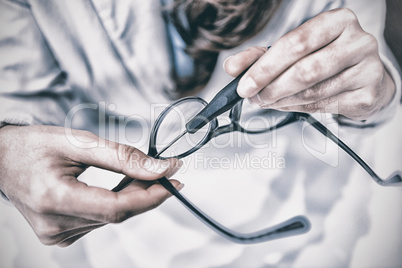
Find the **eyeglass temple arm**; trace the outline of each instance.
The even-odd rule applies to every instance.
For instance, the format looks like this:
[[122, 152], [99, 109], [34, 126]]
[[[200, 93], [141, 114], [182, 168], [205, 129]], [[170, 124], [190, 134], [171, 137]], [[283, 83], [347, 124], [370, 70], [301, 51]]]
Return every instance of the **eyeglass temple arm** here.
[[169, 180], [164, 177], [159, 179], [158, 178], [159, 183], [165, 187], [169, 192], [178, 198], [185, 207], [189, 209], [192, 213], [213, 230], [225, 238], [231, 241], [242, 244], [251, 244], [265, 242], [267, 241], [305, 233], [310, 230], [310, 222], [305, 216], [297, 216], [289, 219], [279, 224], [256, 232], [244, 234], [245, 233], [238, 233], [223, 226], [211, 218], [199, 209], [176, 190]]
[[316, 129], [325, 136], [327, 137], [340, 147], [360, 165], [364, 170], [368, 172], [376, 183], [382, 186], [397, 185], [402, 185], [402, 171], [397, 171], [390, 175], [387, 179], [383, 180], [373, 171], [367, 163], [366, 163], [351, 149], [341, 140], [336, 136], [327, 128], [323, 125], [317, 120], [309, 114], [302, 114], [301, 118], [302, 117]]

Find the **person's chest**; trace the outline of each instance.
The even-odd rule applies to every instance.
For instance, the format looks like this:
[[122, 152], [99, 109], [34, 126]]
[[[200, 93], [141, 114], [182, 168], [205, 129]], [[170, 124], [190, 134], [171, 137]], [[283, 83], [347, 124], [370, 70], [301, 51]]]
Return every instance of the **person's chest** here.
[[50, 2], [45, 5], [37, 1], [32, 1], [31, 5], [32, 11], [40, 29], [61, 69], [68, 74], [68, 82], [74, 90], [81, 91], [88, 101], [114, 103], [117, 107], [116, 113], [126, 115], [133, 114], [133, 101], [138, 106], [144, 103], [164, 101], [163, 91], [172, 86], [170, 72], [171, 67], [167, 45], [165, 24], [161, 15], [161, 8], [158, 0], [144, 1], [84, 0], [86, 1], [62, 1]]

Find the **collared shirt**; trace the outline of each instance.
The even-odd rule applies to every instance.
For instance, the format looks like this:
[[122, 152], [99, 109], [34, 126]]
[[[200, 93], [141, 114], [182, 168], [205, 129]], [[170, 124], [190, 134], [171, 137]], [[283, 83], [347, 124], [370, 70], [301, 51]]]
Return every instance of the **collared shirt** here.
[[[177, 176], [186, 180], [189, 197], [213, 212], [216, 207], [221, 214], [213, 215], [240, 231], [251, 218], [258, 224], [274, 224], [294, 214], [305, 214], [313, 222], [313, 230], [305, 235], [252, 246], [235, 245], [218, 237], [199, 222], [173, 199], [154, 210], [117, 225], [106, 226], [88, 235], [66, 250], [41, 246], [16, 210], [4, 208], [0, 214], [1, 238], [12, 252], [1, 258], [4, 263], [33, 264], [62, 267], [72, 263], [96, 267], [117, 266], [141, 267], [148, 266], [164, 267], [261, 266], [358, 265], [363, 260], [377, 260], [374, 241], [380, 237], [385, 249], [379, 253], [391, 264], [399, 256], [400, 240], [392, 239], [394, 226], [400, 226], [400, 201], [397, 190], [385, 191], [374, 184], [360, 168], [339, 150], [328, 147], [329, 155], [335, 156], [335, 164], [331, 167], [324, 151], [314, 150], [314, 145], [303, 139], [303, 133], [308, 134], [308, 127], [296, 125], [285, 129], [270, 139], [277, 144], [275, 148], [270, 147], [271, 155], [253, 149], [248, 155], [270, 166], [266, 171], [256, 168], [212, 168], [213, 161], [226, 159], [228, 151], [212, 148], [214, 154], [192, 159]], [[168, 103], [163, 90], [170, 90], [173, 85], [169, 75], [172, 69], [169, 53], [167, 35], [158, 0], [144, 1], [85, 0], [81, 1], [11, 1], [1, 0], [0, 5], [0, 120], [5, 123], [65, 125], [69, 119], [72, 127], [87, 129], [109, 138], [130, 143], [146, 151], [147, 132], [161, 107]], [[238, 48], [222, 52], [211, 80], [201, 95], [208, 100], [230, 79], [220, 67], [226, 57], [251, 45], [267, 46], [295, 27], [323, 11], [347, 5], [355, 11], [363, 28], [373, 34], [379, 41], [381, 57], [397, 84], [397, 100], [400, 93], [400, 77], [393, 65], [382, 37], [385, 7], [382, 1], [310, 1], [284, 0], [270, 22], [261, 33]], [[135, 124], [132, 136], [118, 137], [99, 129], [102, 113], [110, 118], [121, 116], [132, 118]], [[374, 147], [380, 151], [382, 143], [372, 143], [373, 135], [366, 137], [366, 142], [361, 138], [363, 131], [359, 133], [343, 135], [367, 160], [379, 158], [385, 154], [371, 154]], [[90, 169], [81, 179], [91, 184], [108, 185], [113, 175]], [[394, 101], [379, 117], [391, 116], [398, 102]], [[233, 202], [226, 206], [223, 193], [229, 194]], [[286, 169], [273, 163], [286, 158]], [[215, 146], [231, 146], [220, 139]], [[386, 195], [392, 196], [397, 202], [387, 202]], [[377, 204], [386, 204], [385, 209], [378, 209]], [[241, 182], [241, 178], [248, 178], [247, 184]], [[388, 213], [396, 214], [393, 219]]]
[[[15, 124], [41, 124], [64, 125], [66, 116], [72, 108], [83, 103], [92, 103], [108, 108], [112, 103], [113, 111], [106, 109], [109, 113], [116, 115], [149, 117], [149, 103], [167, 102], [166, 91], [172, 90], [173, 84], [169, 75], [174, 67], [170, 60], [169, 41], [165, 23], [162, 19], [160, 1], [125, 1], [118, 3], [110, 0], [76, 1], [51, 2], [44, 4], [40, 1], [2, 1], [1, 31], [0, 84], [0, 122]], [[259, 36], [230, 52], [255, 44], [266, 46], [273, 43], [284, 34], [320, 12], [345, 5], [342, 1], [325, 1], [302, 3], [295, 1], [283, 1], [274, 18]], [[397, 97], [400, 93], [400, 78], [392, 64], [390, 55], [382, 37], [383, 23], [363, 15], [360, 21], [365, 29], [373, 33], [379, 41], [382, 58], [397, 83]], [[73, 127], [80, 128], [97, 128], [91, 123], [94, 112], [89, 109], [80, 109], [80, 116], [75, 116]], [[394, 101], [383, 114], [391, 114], [398, 102]], [[358, 10], [362, 9], [361, 4], [353, 3]], [[387, 115], [378, 115], [378, 118], [387, 118]], [[180, 45], [176, 40], [174, 46]], [[203, 94], [210, 92], [205, 90]]]

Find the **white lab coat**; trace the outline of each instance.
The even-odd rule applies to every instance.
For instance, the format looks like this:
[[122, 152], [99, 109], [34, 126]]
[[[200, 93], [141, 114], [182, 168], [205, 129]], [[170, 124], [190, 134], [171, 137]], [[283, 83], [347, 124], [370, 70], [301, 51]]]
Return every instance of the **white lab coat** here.
[[[256, 168], [213, 167], [204, 160], [216, 156], [225, 157], [227, 151], [217, 148], [202, 152], [202, 162], [195, 156], [176, 177], [185, 181], [184, 194], [230, 227], [247, 230], [250, 220], [257, 228], [273, 224], [297, 214], [307, 215], [312, 223], [312, 230], [304, 235], [251, 246], [236, 245], [219, 237], [201, 224], [174, 199], [169, 200], [157, 209], [117, 225], [109, 225], [86, 236], [68, 249], [49, 248], [41, 245], [22, 217], [11, 207], [1, 204], [0, 229], [1, 235], [0, 250], [9, 254], [0, 260], [1, 265], [33, 264], [59, 266], [81, 264], [98, 267], [125, 266], [132, 267], [225, 266], [315, 265], [320, 266], [371, 265], [380, 264], [401, 265], [401, 257], [397, 255], [402, 249], [400, 225], [402, 221], [400, 206], [402, 197], [400, 188], [380, 188], [353, 162], [335, 147], [330, 147], [323, 153], [302, 136], [303, 125], [298, 124], [278, 132], [274, 144], [269, 149], [274, 156], [255, 150], [250, 151], [251, 156], [271, 157], [269, 171]], [[67, 126], [89, 130], [107, 138], [131, 144], [146, 151], [150, 126], [163, 106], [169, 102], [163, 92], [173, 88], [168, 74], [171, 70], [164, 22], [160, 15], [160, 1], [125, 1], [101, 0], [69, 1], [2, 1], [0, 11], [0, 121], [4, 124], [45, 124]], [[251, 45], [268, 46], [284, 34], [320, 12], [333, 8], [348, 6], [356, 12], [364, 29], [379, 39], [381, 58], [397, 84], [397, 93], [393, 101], [373, 122], [386, 122], [377, 130], [342, 128], [330, 121], [329, 125], [354, 149], [385, 175], [398, 168], [398, 164], [383, 158], [401, 158], [399, 139], [387, 151], [387, 139], [393, 139], [400, 129], [395, 122], [400, 119], [400, 77], [382, 37], [385, 8], [383, 1], [308, 1], [284, 0], [274, 17], [259, 35], [237, 48], [221, 53], [216, 69], [207, 87], [201, 94], [207, 101], [230, 79], [220, 67], [226, 57]], [[91, 169], [80, 178], [90, 184], [111, 188], [121, 177], [95, 169]], [[286, 159], [286, 168], [279, 168], [271, 163], [276, 159]], [[116, 125], [112, 119], [122, 116], [131, 124]], [[263, 176], [264, 180], [252, 180]], [[381, 209], [380, 204], [390, 209]]]

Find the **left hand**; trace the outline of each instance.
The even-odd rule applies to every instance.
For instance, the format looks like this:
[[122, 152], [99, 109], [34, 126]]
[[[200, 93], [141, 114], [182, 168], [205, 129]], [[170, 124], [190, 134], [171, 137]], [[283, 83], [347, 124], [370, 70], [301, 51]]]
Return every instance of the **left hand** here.
[[395, 92], [395, 85], [392, 79], [385, 69], [379, 56], [377, 40], [373, 36], [362, 29], [354, 13], [348, 9], [338, 9], [322, 13], [288, 33], [275, 42], [270, 49], [255, 47], [250, 48], [231, 57], [225, 63], [225, 69], [228, 74], [236, 76], [249, 66], [254, 64], [241, 79], [237, 91], [241, 97], [250, 98], [251, 102], [259, 105], [263, 108], [270, 108], [285, 111], [294, 111], [311, 113], [316, 112], [324, 112], [342, 115], [351, 119], [360, 120], [367, 119], [378, 112], [390, 102]]
[[[172, 195], [161, 185], [155, 182], [158, 178], [171, 176], [181, 167], [177, 159], [159, 160], [151, 158], [135, 148], [127, 145], [105, 140], [89, 132], [78, 130], [68, 130], [62, 127], [38, 125], [32, 126], [16, 126], [8, 125], [0, 128], [0, 189], [9, 199], [26, 219], [41, 242], [47, 245], [69, 246], [73, 243], [91, 231], [110, 223], [118, 223], [156, 207]], [[90, 166], [96, 167], [127, 175], [112, 191], [94, 186], [90, 186], [76, 179]], [[183, 185], [176, 180], [170, 180], [179, 191]]]

